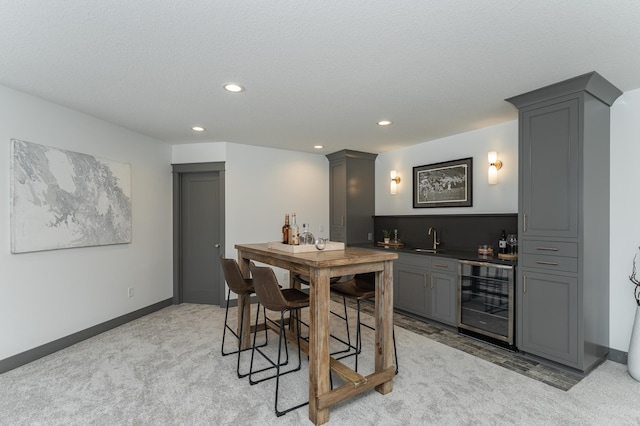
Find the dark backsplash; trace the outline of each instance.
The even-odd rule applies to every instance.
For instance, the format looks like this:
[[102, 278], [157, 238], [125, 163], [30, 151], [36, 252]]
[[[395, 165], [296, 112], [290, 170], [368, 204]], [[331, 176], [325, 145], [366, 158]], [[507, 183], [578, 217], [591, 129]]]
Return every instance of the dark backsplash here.
[[431, 248], [433, 243], [433, 236], [428, 236], [428, 227], [436, 228], [441, 245], [437, 248], [449, 250], [474, 251], [481, 244], [489, 244], [497, 254], [500, 233], [504, 229], [506, 233], [517, 233], [517, 224], [518, 216], [516, 212], [512, 214], [482, 214], [460, 215], [432, 215], [374, 216], [374, 241], [382, 241], [382, 229], [388, 229], [393, 239], [393, 229], [398, 229], [398, 237], [405, 246], [413, 248]]

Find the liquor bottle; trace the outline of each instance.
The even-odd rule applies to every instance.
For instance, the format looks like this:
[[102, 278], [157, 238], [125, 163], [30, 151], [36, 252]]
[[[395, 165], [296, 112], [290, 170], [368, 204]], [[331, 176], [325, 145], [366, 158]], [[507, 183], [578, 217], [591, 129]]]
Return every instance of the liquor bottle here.
[[507, 252], [507, 247], [506, 234], [504, 229], [503, 229], [500, 237], [499, 244], [499, 253], [504, 254], [508, 253]]
[[299, 228], [296, 221], [296, 213], [292, 213], [291, 215], [291, 219], [289, 237], [289, 244], [292, 245], [299, 245]]
[[282, 227], [282, 243], [284, 244], [288, 244], [289, 232], [289, 216], [288, 212], [285, 216], [285, 222], [283, 226]]

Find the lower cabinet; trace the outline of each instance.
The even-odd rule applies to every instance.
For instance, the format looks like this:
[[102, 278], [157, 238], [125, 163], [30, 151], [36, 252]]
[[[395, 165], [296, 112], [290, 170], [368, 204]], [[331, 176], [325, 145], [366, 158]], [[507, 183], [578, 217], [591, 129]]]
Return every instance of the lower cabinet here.
[[519, 320], [517, 324], [519, 340], [518, 349], [551, 360], [574, 367], [580, 368], [579, 360], [578, 299], [578, 281], [575, 275], [562, 275], [538, 272], [523, 267], [520, 272], [517, 309], [519, 313]]
[[402, 256], [400, 254], [398, 259], [394, 265], [394, 307], [413, 314], [425, 316], [428, 310], [427, 299], [427, 290], [428, 268], [401, 263]]
[[457, 301], [456, 297], [457, 281], [457, 260], [453, 259], [422, 255], [400, 254], [394, 265], [394, 307], [400, 310], [450, 325], [455, 326], [457, 319]]

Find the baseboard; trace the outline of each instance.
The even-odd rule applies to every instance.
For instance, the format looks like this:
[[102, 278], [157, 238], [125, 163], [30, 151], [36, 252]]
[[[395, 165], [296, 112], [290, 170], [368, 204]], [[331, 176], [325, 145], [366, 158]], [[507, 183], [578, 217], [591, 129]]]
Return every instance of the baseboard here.
[[628, 354], [629, 353], [609, 348], [609, 352], [607, 358], [609, 360], [623, 364], [627, 365], [627, 358]]
[[0, 360], [0, 374], [4, 373], [11, 370], [26, 364], [92, 337], [164, 308], [168, 306], [172, 305], [174, 299], [170, 298], [146, 307], [83, 330], [32, 349], [2, 360]]

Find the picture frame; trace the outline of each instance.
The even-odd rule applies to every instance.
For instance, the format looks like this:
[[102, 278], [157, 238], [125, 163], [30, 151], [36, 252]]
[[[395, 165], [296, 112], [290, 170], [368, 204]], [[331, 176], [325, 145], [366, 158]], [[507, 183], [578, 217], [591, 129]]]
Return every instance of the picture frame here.
[[465, 207], [472, 207], [472, 157], [413, 167], [413, 208]]

